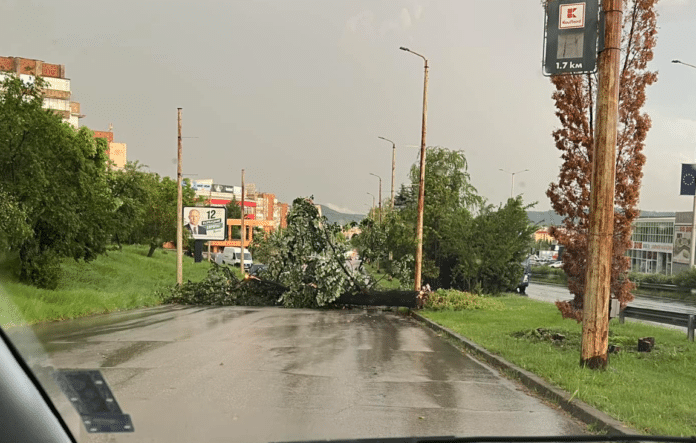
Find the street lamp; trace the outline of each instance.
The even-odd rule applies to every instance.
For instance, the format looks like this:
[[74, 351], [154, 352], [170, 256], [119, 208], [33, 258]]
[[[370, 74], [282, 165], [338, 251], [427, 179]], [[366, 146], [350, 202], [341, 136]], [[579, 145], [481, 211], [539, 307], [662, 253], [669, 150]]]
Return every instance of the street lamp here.
[[[692, 214], [692, 227], [690, 245], [690, 256], [689, 261], [690, 269], [694, 268], [696, 249], [696, 193], [694, 196]], [[672, 63], [682, 64], [696, 69], [696, 66], [691, 64], [685, 63], [679, 60], [672, 60]]]
[[373, 200], [372, 207], [371, 207], [372, 209], [370, 210], [374, 211], [375, 203], [375, 197], [372, 193], [368, 192], [366, 193], [370, 195], [371, 195]]
[[[391, 207], [393, 211], [394, 205], [394, 190], [395, 168], [395, 153], [396, 151], [395, 144], [393, 141], [380, 136], [377, 137], [381, 139], [382, 139], [391, 143], [392, 143], [392, 150], [393, 148], [392, 156], [392, 164], [391, 187]], [[381, 186], [380, 184], [380, 188], [381, 190]]]
[[510, 172], [502, 169], [499, 169], [500, 171], [505, 172], [511, 174], [511, 193], [510, 198], [513, 198], [514, 188], [514, 177], [516, 174], [529, 171], [530, 170], [526, 169], [521, 171], [514, 172]]
[[382, 197], [381, 193], [382, 187], [382, 181], [381, 177], [375, 174], [371, 173], [368, 174], [374, 176], [379, 179], [379, 193], [378, 191], [379, 198], [378, 203], [379, 201], [379, 221], [381, 225], [382, 219]]
[[428, 64], [428, 60], [422, 55], [402, 46], [400, 49], [411, 53], [424, 59], [424, 77], [423, 98], [422, 119], [421, 142], [420, 165], [419, 191], [416, 234], [417, 240], [417, 245], [415, 261], [415, 290], [420, 292], [421, 288], [422, 248], [423, 250], [423, 223], [424, 201], [425, 162], [426, 156], [426, 149], [425, 145], [426, 137], [427, 111]]

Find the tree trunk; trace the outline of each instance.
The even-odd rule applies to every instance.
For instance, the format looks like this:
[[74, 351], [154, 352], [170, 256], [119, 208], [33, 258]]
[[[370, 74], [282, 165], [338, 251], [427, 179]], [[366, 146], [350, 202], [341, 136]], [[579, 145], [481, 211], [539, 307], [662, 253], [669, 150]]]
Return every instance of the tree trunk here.
[[152, 243], [151, 242], [150, 247], [147, 257], [152, 257], [154, 253], [158, 246], [156, 243]]

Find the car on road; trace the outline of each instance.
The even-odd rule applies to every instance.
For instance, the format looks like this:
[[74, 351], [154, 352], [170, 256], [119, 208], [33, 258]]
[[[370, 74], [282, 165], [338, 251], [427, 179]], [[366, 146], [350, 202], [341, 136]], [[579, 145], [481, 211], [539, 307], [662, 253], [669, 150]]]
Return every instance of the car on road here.
[[562, 268], [562, 261], [556, 261], [549, 264], [549, 267], [554, 268]]

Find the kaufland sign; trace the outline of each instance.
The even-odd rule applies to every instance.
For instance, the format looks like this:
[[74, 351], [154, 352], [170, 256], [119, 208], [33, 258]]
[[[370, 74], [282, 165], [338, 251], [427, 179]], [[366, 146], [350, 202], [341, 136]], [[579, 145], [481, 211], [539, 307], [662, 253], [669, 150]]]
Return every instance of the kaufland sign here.
[[560, 5], [559, 12], [559, 29], [563, 29], [584, 28], [585, 24], [585, 3], [574, 3], [572, 4], [568, 4]]

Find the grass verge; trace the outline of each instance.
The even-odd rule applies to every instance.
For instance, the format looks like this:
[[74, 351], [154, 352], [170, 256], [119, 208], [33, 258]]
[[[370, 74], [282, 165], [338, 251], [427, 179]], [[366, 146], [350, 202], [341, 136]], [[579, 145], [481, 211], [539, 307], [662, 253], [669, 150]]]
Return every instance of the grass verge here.
[[[535, 301], [517, 296], [506, 296], [497, 299], [503, 304], [502, 310], [421, 311], [422, 315], [467, 337], [490, 351], [523, 368], [540, 376], [574, 396], [636, 429], [649, 434], [696, 435], [696, 379], [692, 376], [696, 363], [696, 345], [688, 341], [684, 332], [632, 322], [620, 324], [614, 319], [610, 324], [609, 342], [622, 348], [618, 354], [611, 354], [608, 368], [605, 372], [579, 368], [581, 325], [569, 320], [563, 320], [553, 304]], [[652, 353], [639, 353], [635, 350], [639, 337], [654, 336], [657, 343]], [[564, 340], [553, 340], [556, 333], [564, 336]]]
[[[114, 250], [88, 263], [65, 259], [61, 265], [61, 282], [56, 290], [43, 290], [19, 282], [15, 271], [18, 265], [17, 259], [7, 259], [0, 264], [0, 290], [8, 297], [14, 313], [10, 319], [9, 306], [4, 316], [0, 307], [0, 323], [3, 327], [12, 323], [32, 323], [73, 318], [87, 315], [159, 305], [161, 301], [157, 292], [167, 286], [175, 284], [176, 278], [176, 252], [158, 249], [151, 259], [147, 257], [148, 246], [124, 246], [122, 251]], [[206, 262], [196, 263], [189, 257], [184, 257], [183, 264], [184, 280], [199, 281], [205, 278], [210, 265]]]
[[364, 263], [363, 266], [366, 272], [377, 282], [376, 287], [377, 290], [399, 290], [401, 285], [399, 280], [386, 274], [383, 268], [378, 272], [376, 265]]

